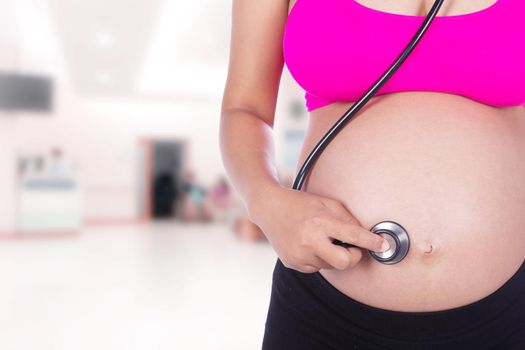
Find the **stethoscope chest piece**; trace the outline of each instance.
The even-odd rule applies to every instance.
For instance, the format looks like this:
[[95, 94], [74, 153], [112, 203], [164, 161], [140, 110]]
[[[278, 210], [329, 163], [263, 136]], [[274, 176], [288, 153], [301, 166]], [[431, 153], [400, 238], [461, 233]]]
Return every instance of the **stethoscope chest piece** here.
[[374, 259], [385, 264], [394, 264], [402, 260], [407, 255], [409, 248], [409, 238], [406, 230], [400, 225], [392, 221], [383, 221], [376, 224], [370, 231], [380, 235], [390, 243], [390, 249], [384, 252], [368, 251]]

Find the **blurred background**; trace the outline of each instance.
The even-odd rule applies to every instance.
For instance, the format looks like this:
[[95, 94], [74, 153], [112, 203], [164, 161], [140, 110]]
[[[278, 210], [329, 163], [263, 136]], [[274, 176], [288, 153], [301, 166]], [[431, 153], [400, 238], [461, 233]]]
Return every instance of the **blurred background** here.
[[[269, 300], [272, 272], [277, 257], [259, 228], [248, 220], [245, 208], [224, 172], [219, 147], [220, 106], [227, 73], [231, 25], [231, 1], [203, 0], [0, 0], [0, 277], [0, 349], [260, 349]], [[307, 122], [303, 93], [284, 68], [276, 113], [275, 136], [279, 174], [283, 184], [290, 185]]]

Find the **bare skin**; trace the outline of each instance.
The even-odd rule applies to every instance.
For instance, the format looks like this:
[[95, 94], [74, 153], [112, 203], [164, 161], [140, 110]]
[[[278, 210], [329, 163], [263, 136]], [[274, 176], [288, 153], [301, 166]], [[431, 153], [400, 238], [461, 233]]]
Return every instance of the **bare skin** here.
[[[525, 258], [525, 232], [521, 229], [525, 224], [525, 118], [525, 109], [521, 107], [496, 108], [456, 95], [433, 92], [411, 91], [388, 94], [372, 98], [355, 119], [327, 147], [311, 172], [301, 194], [294, 196], [277, 184], [271, 137], [277, 88], [282, 66], [280, 47], [285, 20], [296, 0], [286, 1], [284, 16], [281, 1], [274, 0], [265, 5], [249, 0], [236, 0], [234, 4], [234, 17], [232, 59], [223, 104], [221, 140], [224, 160], [231, 179], [246, 203], [255, 222], [260, 225], [283, 262], [287, 260], [289, 267], [305, 272], [319, 271], [333, 286], [345, 294], [368, 305], [396, 311], [436, 311], [464, 305], [480, 299], [495, 291], [515, 273]], [[377, 222], [388, 219], [401, 223], [410, 234], [411, 248], [404, 261], [394, 265], [383, 265], [372, 259], [367, 252], [375, 243], [364, 233]], [[313, 146], [354, 101], [335, 103], [312, 111], [306, 137], [297, 167], [301, 165]], [[379, 4], [369, 0], [357, 0], [364, 6], [387, 12], [425, 16], [434, 1], [401, 1]], [[454, 15], [479, 11], [493, 4], [494, 0], [473, 1], [445, 1], [438, 15]], [[345, 241], [357, 244], [360, 248], [327, 247], [325, 237], [318, 233], [322, 230], [331, 237], [349, 235]], [[259, 27], [260, 34], [240, 22], [256, 21], [250, 10], [267, 15], [268, 27]], [[322, 198], [323, 205], [315, 207], [313, 198]], [[315, 249], [315, 242], [324, 247], [322, 251]], [[247, 36], [260, 41], [248, 43]], [[307, 207], [306, 215], [297, 214]]]

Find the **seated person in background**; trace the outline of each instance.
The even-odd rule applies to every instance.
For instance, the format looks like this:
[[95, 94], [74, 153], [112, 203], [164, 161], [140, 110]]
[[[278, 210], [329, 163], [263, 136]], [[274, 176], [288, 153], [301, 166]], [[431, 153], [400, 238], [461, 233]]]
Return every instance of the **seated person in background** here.
[[58, 147], [53, 147], [51, 150], [49, 159], [46, 166], [45, 171], [47, 177], [52, 178], [69, 179], [73, 179], [74, 175], [70, 162], [64, 157], [62, 149]]
[[229, 211], [232, 209], [232, 195], [230, 187], [225, 177], [224, 176], [220, 176], [215, 184], [211, 188], [208, 192], [207, 200], [209, 208], [213, 217], [214, 221], [223, 222], [225, 221]]
[[182, 187], [183, 196], [182, 203], [182, 212], [181, 219], [185, 221], [210, 221], [212, 217], [211, 216], [206, 199], [207, 192], [204, 187], [197, 183], [195, 173], [190, 170], [184, 176]]

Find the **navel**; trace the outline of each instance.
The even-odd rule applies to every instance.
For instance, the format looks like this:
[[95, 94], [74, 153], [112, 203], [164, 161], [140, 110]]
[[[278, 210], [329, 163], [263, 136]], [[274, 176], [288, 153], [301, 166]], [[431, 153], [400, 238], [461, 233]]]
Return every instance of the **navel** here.
[[421, 251], [425, 254], [423, 255], [428, 255], [435, 254], [437, 246], [435, 242], [432, 242], [428, 240], [425, 241], [420, 243], [420, 251]]

